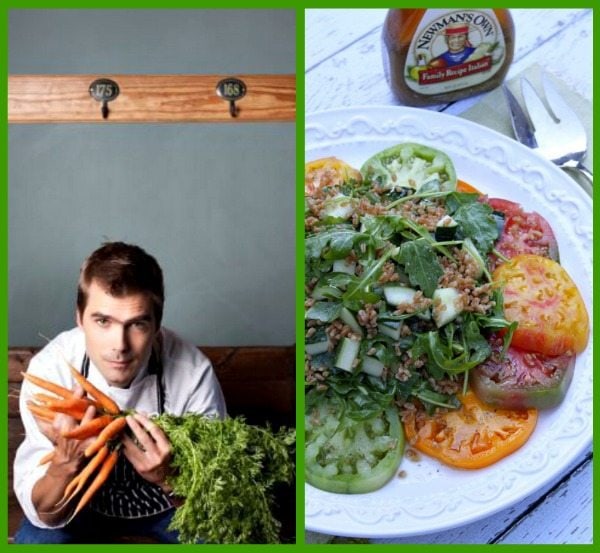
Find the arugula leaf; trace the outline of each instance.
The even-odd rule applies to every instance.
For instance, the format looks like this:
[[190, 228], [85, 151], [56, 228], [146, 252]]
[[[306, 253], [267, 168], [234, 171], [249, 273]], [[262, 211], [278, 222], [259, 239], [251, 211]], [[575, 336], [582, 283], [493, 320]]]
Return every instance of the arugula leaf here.
[[482, 336], [475, 318], [467, 315], [460, 328], [457, 332], [443, 333], [439, 331], [432, 331], [419, 335], [411, 350], [413, 357], [427, 354], [427, 367], [434, 378], [441, 378], [444, 373], [452, 375], [466, 372], [473, 368], [487, 359], [491, 352], [491, 348], [486, 339]]
[[376, 358], [380, 361], [387, 367], [392, 367], [396, 363], [397, 359], [392, 346], [393, 342], [392, 338], [383, 335], [379, 335], [372, 339], [365, 339], [361, 341], [360, 356], [363, 359], [369, 351], [375, 350], [374, 353], [370, 353], [370, 355]]
[[459, 207], [466, 205], [471, 205], [478, 202], [479, 194], [475, 193], [469, 193], [453, 192], [447, 196], [445, 205], [448, 213], [452, 215], [457, 211]]
[[399, 253], [396, 258], [404, 267], [412, 285], [417, 286], [422, 290], [425, 296], [431, 297], [437, 286], [438, 280], [443, 274], [443, 270], [431, 245], [424, 237], [416, 240], [403, 243], [400, 247]]
[[394, 216], [382, 216], [366, 215], [361, 218], [361, 225], [362, 232], [369, 235], [373, 244], [376, 246], [382, 246], [387, 241], [392, 238], [396, 231], [398, 217]]
[[490, 252], [498, 238], [498, 228], [495, 220], [492, 214], [492, 209], [489, 205], [476, 202], [460, 206], [453, 215], [454, 220], [458, 223], [463, 235], [471, 239], [479, 251], [484, 255]]
[[454, 395], [442, 394], [431, 389], [429, 385], [426, 381], [422, 381], [420, 386], [417, 387], [412, 393], [423, 402], [428, 413], [432, 415], [436, 407], [441, 407], [451, 409], [456, 409], [460, 407], [461, 403]]
[[[324, 393], [333, 395], [344, 407], [344, 417], [354, 420], [366, 420], [377, 415], [391, 405], [396, 396], [398, 381], [394, 379], [382, 380], [371, 377], [362, 372], [352, 373], [341, 370], [334, 370], [327, 381], [328, 389]], [[319, 394], [314, 388], [308, 394]]]
[[518, 321], [510, 322], [504, 318], [504, 297], [501, 289], [497, 288], [492, 291], [492, 298], [494, 305], [492, 312], [488, 315], [476, 315], [475, 317], [480, 328], [485, 328], [493, 330], [499, 330], [508, 329], [503, 337], [503, 348], [501, 354], [503, 358], [511, 342], [514, 332], [518, 326]]
[[343, 259], [350, 253], [352, 249], [359, 241], [367, 239], [367, 235], [358, 232], [350, 227], [336, 226], [331, 228], [306, 237], [305, 242], [305, 253], [307, 259], [313, 259], [321, 257], [328, 259]]
[[357, 280], [357, 277], [347, 273], [337, 272], [324, 275], [318, 285], [326, 285], [331, 286], [337, 288], [342, 288], [346, 287], [351, 283]]
[[344, 302], [351, 300], [351, 299], [356, 300], [356, 296], [362, 292], [365, 293], [370, 293], [370, 287], [379, 277], [383, 267], [389, 258], [393, 257], [398, 254], [399, 248], [391, 248], [378, 259], [370, 262], [363, 263], [364, 267], [364, 271], [360, 278], [360, 280], [351, 286], [349, 286], [343, 297]]
[[462, 328], [464, 347], [469, 353], [469, 363], [473, 363], [475, 366], [481, 363], [487, 359], [491, 353], [491, 348], [486, 338], [481, 333], [480, 328], [475, 318], [470, 316], [467, 316]]

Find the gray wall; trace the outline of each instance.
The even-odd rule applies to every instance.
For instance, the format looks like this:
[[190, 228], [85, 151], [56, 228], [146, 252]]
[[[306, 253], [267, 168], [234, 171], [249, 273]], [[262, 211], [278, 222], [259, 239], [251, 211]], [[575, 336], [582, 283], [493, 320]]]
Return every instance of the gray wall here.
[[[85, 256], [107, 239], [135, 242], [157, 257], [165, 273], [167, 300], [164, 323], [199, 345], [285, 345], [294, 343], [295, 217], [295, 127], [293, 123], [233, 124], [129, 125], [12, 125], [9, 129], [9, 345], [43, 344], [37, 333], [52, 335], [73, 325], [75, 288], [79, 267]], [[295, 13], [289, 10], [12, 10], [9, 15], [9, 73], [295, 73]]]

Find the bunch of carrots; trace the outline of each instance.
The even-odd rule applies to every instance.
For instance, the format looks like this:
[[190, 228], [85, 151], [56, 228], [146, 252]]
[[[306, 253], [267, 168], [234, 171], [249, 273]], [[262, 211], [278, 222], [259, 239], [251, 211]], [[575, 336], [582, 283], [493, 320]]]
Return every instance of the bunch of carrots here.
[[[35, 417], [50, 422], [60, 413], [68, 415], [79, 421], [83, 419], [88, 408], [93, 405], [96, 410], [95, 418], [71, 430], [62, 431], [62, 436], [71, 439], [83, 440], [96, 437], [86, 448], [83, 455], [90, 460], [67, 486], [63, 496], [55, 507], [62, 508], [74, 499], [84, 488], [92, 476], [95, 476], [80, 499], [71, 517], [73, 517], [87, 504], [109, 476], [118, 459], [120, 447], [120, 437], [127, 424], [124, 413], [112, 399], [93, 385], [73, 367], [69, 365], [71, 372], [78, 383], [88, 395], [84, 397], [76, 397], [73, 391], [39, 377], [26, 373], [21, 373], [26, 380], [52, 394], [36, 393], [33, 400], [28, 401], [27, 407]], [[55, 449], [40, 460], [40, 465], [50, 462], [54, 456]]]
[[[177, 531], [180, 543], [197, 543], [199, 539], [211, 543], [276, 543], [281, 525], [274, 514], [279, 508], [276, 502], [274, 487], [278, 483], [290, 484], [294, 474], [295, 430], [282, 428], [276, 432], [246, 424], [242, 417], [221, 419], [194, 413], [179, 415], [164, 414], [152, 420], [166, 433], [173, 448], [173, 476], [172, 487], [184, 501], [178, 508], [168, 529]], [[121, 410], [113, 400], [93, 385], [69, 363], [71, 374], [85, 392], [84, 398], [71, 390], [29, 373], [22, 373], [25, 380], [41, 389], [40, 393], [34, 393], [26, 405], [36, 418], [52, 422], [61, 412], [81, 422], [78, 427], [60, 430], [65, 438], [91, 441], [84, 451], [85, 464], [69, 483], [55, 506], [57, 510], [74, 505], [70, 519], [74, 518], [108, 479], [120, 455], [122, 437], [127, 428], [126, 417], [131, 411]], [[40, 465], [50, 462], [56, 454], [54, 450], [40, 460]], [[84, 416], [90, 406], [94, 406], [96, 415], [91, 421]]]

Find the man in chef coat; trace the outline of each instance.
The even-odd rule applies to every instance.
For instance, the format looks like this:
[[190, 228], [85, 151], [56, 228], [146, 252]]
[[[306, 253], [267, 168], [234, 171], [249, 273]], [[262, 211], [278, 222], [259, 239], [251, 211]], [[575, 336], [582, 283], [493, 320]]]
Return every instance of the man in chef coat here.
[[[68, 415], [58, 415], [52, 424], [33, 417], [26, 404], [39, 389], [28, 382], [23, 383], [20, 399], [20, 409], [26, 436], [16, 454], [14, 466], [14, 490], [26, 517], [15, 536], [15, 543], [109, 543], [121, 535], [144, 535], [166, 543], [177, 543], [177, 533], [166, 530], [178, 501], [166, 481], [170, 471], [171, 447], [166, 436], [149, 416], [165, 412], [178, 415], [193, 412], [210, 416], [224, 417], [226, 411], [223, 395], [209, 359], [193, 345], [182, 340], [171, 331], [161, 326], [164, 303], [163, 273], [157, 261], [140, 247], [122, 242], [111, 242], [103, 245], [91, 254], [82, 265], [77, 290], [76, 327], [57, 336], [31, 360], [27, 372], [83, 394], [78, 388], [68, 365], [75, 367], [94, 385], [113, 399], [122, 410], [134, 409], [137, 414], [127, 417], [129, 431], [122, 440], [122, 454], [110, 476], [81, 513], [72, 519], [73, 504], [55, 509], [66, 487], [85, 462], [83, 453], [90, 441], [63, 438], [62, 433], [90, 420], [95, 414], [92, 407], [80, 423]], [[40, 465], [39, 460], [54, 449], [54, 455], [49, 463]]]

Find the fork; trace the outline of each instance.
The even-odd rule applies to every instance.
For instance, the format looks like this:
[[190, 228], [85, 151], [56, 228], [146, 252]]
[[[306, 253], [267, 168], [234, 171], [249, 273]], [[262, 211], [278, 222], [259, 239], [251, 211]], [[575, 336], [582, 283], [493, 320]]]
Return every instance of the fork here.
[[574, 111], [558, 93], [545, 74], [542, 79], [545, 96], [552, 113], [549, 112], [531, 84], [526, 78], [521, 78], [521, 89], [529, 118], [506, 84], [502, 85], [506, 96], [510, 111], [512, 125], [517, 140], [540, 153], [544, 157], [561, 168], [579, 171], [593, 186], [593, 174], [581, 163], [587, 152], [587, 138], [585, 128]]

